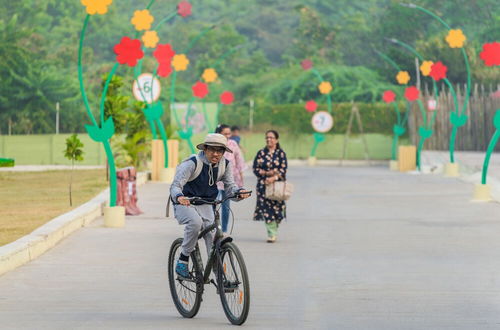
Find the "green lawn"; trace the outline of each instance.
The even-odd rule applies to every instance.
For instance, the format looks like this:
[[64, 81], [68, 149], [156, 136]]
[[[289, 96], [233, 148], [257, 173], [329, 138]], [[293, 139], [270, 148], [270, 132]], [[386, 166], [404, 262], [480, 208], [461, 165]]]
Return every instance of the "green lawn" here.
[[70, 171], [22, 172], [0, 172], [0, 246], [11, 242], [25, 235], [54, 218], [69, 211], [93, 198], [107, 186], [105, 169], [100, 170], [79, 170], [74, 172], [73, 190], [73, 207], [69, 207], [69, 185]]

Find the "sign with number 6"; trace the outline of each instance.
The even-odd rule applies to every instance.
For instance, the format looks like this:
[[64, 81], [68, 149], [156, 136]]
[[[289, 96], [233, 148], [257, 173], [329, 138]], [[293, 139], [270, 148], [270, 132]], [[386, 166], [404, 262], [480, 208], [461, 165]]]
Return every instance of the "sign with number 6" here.
[[133, 94], [136, 100], [148, 103], [152, 103], [158, 100], [161, 93], [161, 88], [160, 81], [150, 73], [144, 73], [139, 76], [135, 81], [134, 79], [133, 88]]

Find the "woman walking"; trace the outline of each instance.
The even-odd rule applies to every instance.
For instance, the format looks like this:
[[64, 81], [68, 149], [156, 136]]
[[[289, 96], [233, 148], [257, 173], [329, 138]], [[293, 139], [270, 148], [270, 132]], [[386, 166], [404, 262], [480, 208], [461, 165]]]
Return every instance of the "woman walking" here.
[[[231, 135], [231, 129], [229, 125], [221, 124], [216, 128], [215, 132], [224, 135], [228, 140], [228, 147], [233, 153], [225, 153], [224, 157], [233, 164], [233, 176], [235, 183], [239, 188], [243, 187], [243, 172], [247, 167], [244, 160], [243, 155], [238, 145], [234, 140], [230, 139]], [[230, 200], [226, 200], [222, 205], [221, 220], [222, 229], [224, 233], [228, 233], [228, 228], [230, 208]], [[219, 193], [219, 198], [222, 199], [226, 196], [223, 183], [219, 181], [218, 185]]]
[[265, 133], [266, 145], [263, 149], [258, 151], [253, 163], [253, 171], [257, 178], [257, 201], [254, 216], [254, 220], [261, 221], [265, 221], [268, 236], [267, 243], [274, 243], [276, 239], [278, 227], [280, 223], [285, 217], [286, 209], [285, 202], [267, 199], [265, 195], [265, 190], [266, 184], [278, 181], [286, 180], [287, 164], [286, 154], [281, 148], [279, 142], [279, 134], [274, 130], [270, 130]]

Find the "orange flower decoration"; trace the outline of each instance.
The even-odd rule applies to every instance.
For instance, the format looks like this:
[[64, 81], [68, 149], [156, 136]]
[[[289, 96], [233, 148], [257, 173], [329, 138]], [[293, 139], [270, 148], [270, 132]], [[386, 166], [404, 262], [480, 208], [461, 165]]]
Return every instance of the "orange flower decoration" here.
[[407, 84], [410, 80], [410, 76], [408, 72], [406, 71], [401, 71], [397, 73], [396, 79], [399, 84], [403, 85]]
[[429, 61], [424, 61], [420, 67], [420, 69], [421, 73], [425, 76], [429, 76], [430, 72], [431, 72], [431, 68], [434, 63], [435, 62]]
[[143, 41], [145, 47], [150, 48], [155, 48], [158, 42], [159, 42], [159, 38], [156, 31], [146, 31], [142, 37], [142, 41]]
[[150, 14], [149, 10], [145, 9], [146, 10], [138, 10], [134, 12], [134, 15], [131, 21], [137, 31], [148, 30], [151, 28], [151, 24], [153, 23], [154, 19], [154, 17]]
[[324, 81], [319, 84], [318, 88], [321, 94], [327, 94], [331, 92], [333, 88], [330, 82], [329, 82]]
[[206, 69], [205, 69], [202, 75], [203, 80], [208, 83], [214, 82], [218, 77], [218, 75], [214, 68], [208, 68]]
[[89, 15], [100, 14], [106, 14], [108, 10], [108, 6], [112, 4], [112, 0], [81, 0], [82, 5], [86, 7], [86, 11]]
[[451, 29], [445, 39], [451, 48], [462, 48], [467, 38], [466, 37], [463, 33], [461, 29]]
[[174, 56], [172, 61], [172, 65], [176, 71], [185, 71], [187, 68], [189, 64], [189, 59], [183, 54], [179, 54]]

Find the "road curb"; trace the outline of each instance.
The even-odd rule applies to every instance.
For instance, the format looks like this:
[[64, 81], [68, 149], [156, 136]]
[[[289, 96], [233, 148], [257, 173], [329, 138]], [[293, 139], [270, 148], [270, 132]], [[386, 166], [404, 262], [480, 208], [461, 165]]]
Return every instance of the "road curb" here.
[[[80, 228], [88, 225], [96, 219], [103, 215], [103, 210], [108, 202], [109, 188], [108, 188], [86, 203], [70, 211], [55, 218], [38, 228], [28, 235], [24, 236], [13, 242], [0, 247], [0, 276], [35, 259], [56, 245], [62, 240]], [[142, 172], [137, 174], [137, 185], [142, 185], [148, 181], [148, 172]]]

